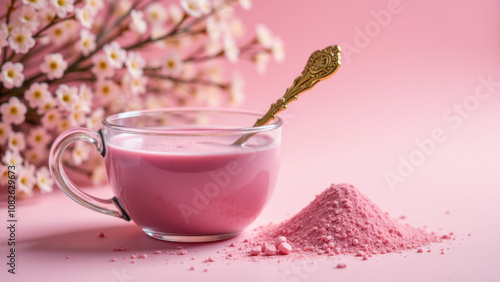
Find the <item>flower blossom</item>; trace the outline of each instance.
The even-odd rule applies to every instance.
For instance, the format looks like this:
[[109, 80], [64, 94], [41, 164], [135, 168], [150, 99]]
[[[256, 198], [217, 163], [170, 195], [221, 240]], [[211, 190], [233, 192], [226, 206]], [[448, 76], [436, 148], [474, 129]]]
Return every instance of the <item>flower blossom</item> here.
[[178, 53], [172, 52], [171, 52], [164, 58], [163, 62], [162, 67], [163, 72], [168, 75], [176, 75], [180, 73], [182, 71], [183, 67], [183, 62]]
[[141, 76], [143, 73], [143, 67], [144, 69], [146, 63], [139, 52], [129, 52], [125, 63], [128, 71], [133, 77]]
[[40, 83], [36, 82], [31, 84], [29, 89], [24, 93], [24, 98], [28, 101], [29, 105], [31, 108], [42, 107], [45, 105], [45, 101], [51, 96], [51, 94], [48, 88], [48, 84], [44, 82]]
[[63, 109], [70, 110], [72, 106], [74, 106], [79, 101], [78, 90], [75, 86], [69, 86], [65, 84], [61, 84], [57, 89], [55, 92], [58, 99], [59, 104]]
[[26, 141], [24, 133], [20, 132], [15, 132], [11, 133], [8, 139], [7, 144], [9, 149], [16, 152], [20, 152], [24, 150], [26, 147]]
[[87, 56], [96, 49], [96, 37], [93, 33], [86, 29], [82, 29], [80, 32], [80, 38], [78, 42], [76, 44], [77, 48], [81, 51], [84, 56]]
[[2, 121], [8, 124], [12, 124], [19, 125], [25, 121], [25, 115], [27, 111], [27, 107], [16, 97], [10, 97], [7, 103], [3, 103], [0, 107], [0, 112], [2, 115]]
[[267, 49], [272, 48], [273, 44], [273, 36], [271, 32], [266, 26], [262, 24], [258, 24], [257, 26], [256, 24], [256, 29], [257, 39], [260, 44]]
[[107, 57], [109, 62], [113, 67], [118, 69], [122, 68], [123, 64], [126, 59], [126, 50], [122, 49], [119, 43], [115, 41], [112, 42], [112, 43], [104, 45], [103, 49]]
[[15, 87], [21, 87], [23, 83], [25, 78], [23, 73], [24, 67], [21, 63], [13, 63], [9, 61], [2, 66], [0, 76], [0, 81], [3, 82], [3, 86], [8, 89], [11, 89]]
[[34, 128], [30, 129], [29, 134], [28, 132], [27, 142], [31, 147], [41, 149], [46, 149], [47, 145], [50, 143], [51, 139], [51, 135], [47, 132], [45, 128], [41, 126], [39, 126]]
[[18, 20], [21, 25], [31, 30], [32, 32], [36, 30], [39, 25], [39, 19], [37, 13], [37, 12], [33, 6], [29, 5], [24, 5], [21, 10]]
[[36, 173], [36, 182], [37, 188], [39, 188], [41, 192], [51, 192], [53, 188], [54, 182], [51, 177], [49, 169], [45, 166], [44, 166], [40, 168], [39, 168]]
[[36, 9], [37, 10], [41, 10], [41, 9], [46, 7], [47, 3], [46, 0], [22, 0], [22, 1], [25, 5], [29, 5]]
[[200, 5], [200, 2], [197, 0], [181, 0], [180, 3], [181, 6], [187, 14], [191, 16], [196, 18], [201, 16], [202, 12]]
[[223, 45], [224, 53], [227, 59], [231, 62], [237, 62], [239, 57], [240, 51], [234, 40], [231, 37], [227, 36], [224, 38]]
[[7, 150], [1, 160], [2, 160], [3, 163], [7, 165], [14, 165], [18, 166], [22, 164], [23, 160], [19, 152], [15, 151]]
[[250, 0], [238, 0], [240, 7], [244, 9], [245, 10], [250, 10], [252, 6], [252, 1]]
[[167, 19], [167, 12], [163, 5], [160, 3], [153, 3], [148, 5], [145, 11], [145, 19], [153, 25], [161, 25], [165, 23]]
[[55, 7], [57, 16], [60, 18], [65, 18], [67, 14], [73, 11], [74, 9], [74, 0], [51, 0], [51, 4]]
[[111, 77], [114, 75], [115, 71], [110, 62], [109, 61], [108, 56], [102, 53], [101, 53], [94, 55], [92, 58], [93, 68], [92, 66], [91, 71], [98, 79]]
[[35, 40], [32, 36], [32, 34], [31, 30], [25, 27], [14, 27], [11, 32], [9, 39], [8, 37], [9, 44], [12, 49], [16, 53], [24, 54], [28, 52], [35, 44]]
[[75, 9], [75, 14], [77, 19], [83, 27], [90, 29], [94, 23], [94, 19], [96, 12], [91, 6], [87, 5], [86, 4], [83, 8], [79, 8]]
[[64, 73], [67, 68], [67, 63], [63, 58], [62, 54], [58, 53], [55, 53], [51, 54], [47, 54], [44, 58], [44, 60], [40, 66], [40, 69], [42, 73], [46, 74], [48, 79], [51, 80], [58, 79], [62, 77]]
[[134, 31], [138, 34], [144, 34], [147, 30], [147, 25], [143, 17], [144, 17], [143, 12], [139, 10], [132, 10], [130, 14], [131, 18], [131, 21], [129, 25], [129, 28]]

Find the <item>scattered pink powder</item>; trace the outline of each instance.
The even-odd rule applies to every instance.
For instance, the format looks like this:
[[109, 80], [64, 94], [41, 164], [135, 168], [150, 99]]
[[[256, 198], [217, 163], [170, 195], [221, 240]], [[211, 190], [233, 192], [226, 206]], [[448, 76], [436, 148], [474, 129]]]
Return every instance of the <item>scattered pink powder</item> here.
[[342, 269], [342, 268], [346, 268], [348, 266], [344, 263], [339, 263], [338, 265], [337, 263], [337, 268]]
[[66, 259], [70, 259], [72, 257], [68, 256], [67, 255]]
[[[360, 252], [373, 254], [395, 252], [408, 249], [415, 249], [431, 243], [440, 241], [437, 236], [398, 222], [390, 218], [388, 214], [383, 212], [365, 196], [360, 193], [354, 186], [346, 184], [332, 185], [313, 200], [310, 204], [297, 214], [288, 220], [280, 224], [263, 227], [254, 240], [259, 241], [271, 241], [280, 236], [285, 236], [289, 244], [298, 252], [322, 254], [356, 254]], [[448, 239], [449, 235], [445, 235], [443, 239]]]

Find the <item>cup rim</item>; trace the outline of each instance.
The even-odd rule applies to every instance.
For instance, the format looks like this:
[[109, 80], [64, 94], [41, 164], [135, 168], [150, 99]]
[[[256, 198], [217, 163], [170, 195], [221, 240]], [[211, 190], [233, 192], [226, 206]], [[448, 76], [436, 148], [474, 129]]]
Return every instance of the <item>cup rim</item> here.
[[126, 126], [113, 123], [112, 120], [117, 119], [135, 117], [149, 114], [172, 113], [204, 112], [209, 113], [217, 112], [238, 114], [255, 115], [256, 119], [260, 118], [266, 113], [258, 111], [246, 109], [218, 108], [196, 107], [174, 107], [170, 108], [161, 108], [130, 111], [122, 112], [110, 115], [104, 118], [101, 122], [103, 127], [128, 133], [143, 134], [191, 136], [208, 135], [237, 135], [270, 131], [280, 128], [283, 124], [283, 120], [277, 116], [269, 123], [265, 125], [257, 126], [227, 128], [210, 128], [202, 130], [188, 130], [190, 131], [168, 128], [152, 128], [137, 126]]

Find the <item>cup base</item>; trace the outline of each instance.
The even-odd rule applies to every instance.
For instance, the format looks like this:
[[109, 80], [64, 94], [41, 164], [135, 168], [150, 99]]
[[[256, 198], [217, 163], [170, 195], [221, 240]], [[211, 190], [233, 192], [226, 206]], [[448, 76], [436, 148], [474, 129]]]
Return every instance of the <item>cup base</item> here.
[[147, 228], [141, 229], [148, 235], [153, 238], [165, 241], [176, 242], [190, 243], [203, 242], [207, 242], [218, 241], [231, 238], [237, 236], [240, 232], [220, 234], [202, 235], [189, 235], [175, 234], [159, 232], [151, 230]]

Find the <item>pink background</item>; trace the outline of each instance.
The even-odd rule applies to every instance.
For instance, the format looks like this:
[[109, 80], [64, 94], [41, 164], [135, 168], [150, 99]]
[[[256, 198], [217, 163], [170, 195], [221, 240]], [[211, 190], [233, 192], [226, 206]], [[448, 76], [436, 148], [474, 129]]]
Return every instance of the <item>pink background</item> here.
[[[110, 259], [122, 255], [110, 252], [110, 247], [126, 246], [131, 250], [150, 254], [157, 249], [174, 248], [178, 245], [151, 240], [132, 224], [86, 210], [59, 192], [23, 202], [18, 205], [18, 275], [8, 275], [5, 263], [1, 266], [0, 281], [118, 281], [123, 273], [129, 281], [163, 280], [296, 281], [336, 280], [343, 281], [498, 281], [499, 228], [500, 166], [500, 2], [492, 0], [474, 1], [390, 1], [386, 0], [368, 1], [273, 1], [255, 0], [251, 12], [239, 12], [249, 29], [254, 23], [264, 23], [286, 43], [287, 60], [282, 64], [271, 63], [266, 75], [257, 75], [252, 65], [241, 63], [242, 73], [246, 80], [246, 108], [266, 110], [285, 90], [300, 72], [312, 51], [337, 43], [344, 48], [342, 66], [336, 75], [302, 96], [283, 113], [287, 123], [284, 131], [282, 169], [274, 195], [254, 226], [283, 220], [297, 212], [332, 183], [348, 182], [355, 185], [383, 209], [395, 217], [406, 214], [408, 223], [434, 231], [456, 233], [457, 239], [450, 244], [434, 245], [430, 254], [379, 255], [367, 261], [342, 256], [348, 267], [342, 270], [333, 269], [337, 261], [325, 260], [311, 266], [299, 261], [276, 264], [243, 262], [239, 263], [213, 263], [206, 274], [201, 271], [208, 267], [200, 261], [179, 264], [189, 258], [172, 257], [170, 263], [154, 258], [134, 264], [122, 261], [111, 263]], [[411, 175], [392, 188], [383, 176], [389, 171], [396, 174], [401, 158], [422, 156], [414, 140], [428, 140], [436, 129], [444, 135], [429, 155], [424, 157]], [[197, 257], [209, 256], [230, 243], [226, 242], [189, 246], [189, 251], [198, 250]], [[399, 8], [383, 26], [376, 23], [375, 16], [392, 4]], [[6, 260], [6, 230], [1, 230], [0, 255]], [[464, 103], [468, 110], [459, 119], [453, 108]], [[109, 194], [107, 186], [88, 190], [95, 195]], [[481, 77], [496, 82], [488, 91], [481, 83]], [[476, 89], [490, 97], [473, 100]], [[109, 235], [106, 242], [95, 235], [102, 231]], [[3, 204], [0, 213], [5, 224], [7, 211]], [[299, 269], [301, 275], [290, 274], [293, 269]], [[440, 248], [445, 248], [445, 255], [439, 255]], [[196, 267], [195, 271], [186, 270], [192, 265]], [[368, 37], [360, 41], [361, 32]]]

